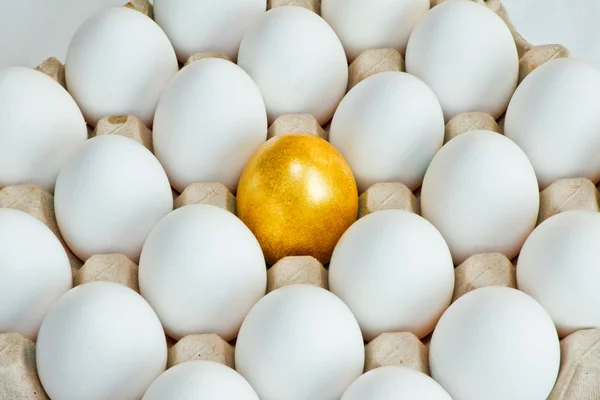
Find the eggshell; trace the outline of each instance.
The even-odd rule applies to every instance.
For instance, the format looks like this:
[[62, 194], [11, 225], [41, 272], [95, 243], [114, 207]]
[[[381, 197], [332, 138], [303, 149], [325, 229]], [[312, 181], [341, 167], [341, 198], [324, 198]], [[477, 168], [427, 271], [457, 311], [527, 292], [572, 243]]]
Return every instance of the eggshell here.
[[482, 253], [501, 253], [511, 259], [517, 255], [523, 243], [536, 224], [539, 205], [539, 195], [536, 177], [532, 166], [523, 151], [513, 142], [500, 134], [489, 131], [470, 131], [451, 140], [437, 153], [430, 165], [424, 179], [421, 195], [421, 207], [422, 215], [438, 228], [448, 244], [455, 264], [460, 264], [472, 255]]
[[317, 14], [302, 7], [284, 6], [275, 8], [269, 11], [247, 30], [241, 42], [238, 59], [238, 65], [248, 72], [257, 84], [264, 98], [270, 123], [280, 116], [286, 114], [312, 114], [321, 125], [330, 120], [339, 102], [345, 94], [348, 80], [348, 66], [343, 47], [332, 28]]
[[418, 77], [427, 83], [436, 94], [442, 106], [447, 121], [460, 113], [477, 111], [486, 112], [496, 118], [500, 117], [505, 110], [517, 84], [519, 71], [519, 63], [517, 49], [510, 30], [503, 20], [486, 6], [472, 1], [449, 1], [436, 6], [422, 18], [415, 28], [408, 42], [406, 53], [406, 64], [407, 72]]
[[58, 225], [63, 237], [70, 248], [80, 259], [85, 260], [95, 254], [124, 254], [134, 261], [138, 260], [144, 242], [152, 227], [173, 208], [173, 199], [167, 177], [159, 162], [145, 147], [131, 139], [116, 135], [104, 135], [89, 140], [65, 165], [58, 176], [55, 193], [55, 209]]
[[427, 12], [430, 8], [430, 0], [321, 0], [321, 15], [331, 25], [343, 44], [348, 60], [353, 61], [359, 54], [368, 49], [385, 48], [393, 48], [404, 54], [409, 37], [416, 24]]
[[151, 232], [143, 248], [139, 268], [139, 282], [141, 293], [155, 309], [168, 335], [176, 339], [195, 333], [214, 333], [228, 341], [235, 338], [245, 316], [266, 291], [266, 266], [260, 245], [249, 229], [230, 212], [212, 205], [197, 204], [179, 208], [161, 220]]
[[235, 60], [244, 33], [248, 27], [262, 16], [266, 9], [266, 0], [154, 0], [154, 15], [156, 21], [166, 33], [174, 47], [180, 62], [184, 62], [192, 55], [199, 52], [216, 51], [223, 52], [230, 58]]
[[65, 251], [58, 239], [45, 225], [34, 217], [21, 211], [1, 208], [0, 216], [0, 332], [17, 332], [35, 341], [41, 322], [47, 311], [57, 299], [72, 287], [72, 279], [70, 265]]
[[456, 301], [441, 318], [433, 335], [430, 347], [430, 366], [432, 377], [446, 389], [453, 399], [468, 400], [521, 400], [546, 399], [552, 389], [558, 374], [560, 361], [560, 349], [558, 337], [550, 317], [540, 304], [527, 295], [514, 289], [501, 287], [486, 287], [470, 292]]
[[421, 184], [427, 167], [438, 150], [442, 147], [444, 139], [444, 119], [441, 107], [435, 95], [427, 85], [417, 78], [403, 72], [385, 72], [370, 77], [358, 84], [342, 100], [333, 118], [328, 139], [342, 154], [353, 170], [360, 192], [379, 182], [402, 182], [411, 190], [417, 189]]
[[94, 127], [100, 118], [107, 116], [129, 114], [137, 116], [149, 127], [152, 123], [153, 116], [160, 95], [178, 69], [177, 59], [168, 38], [158, 25], [145, 15], [135, 10], [124, 7], [108, 9], [92, 16], [81, 25], [74, 35], [69, 45], [66, 60], [66, 79], [68, 88], [82, 110], [87, 122]]
[[587, 178], [596, 183], [600, 180], [600, 144], [600, 115], [597, 111], [600, 107], [600, 70], [582, 61], [574, 59], [558, 59], [549, 61], [536, 69], [527, 76], [514, 94], [506, 114], [505, 125], [505, 134], [519, 145], [528, 156], [535, 169], [542, 190], [555, 181], [564, 178]]
[[55, 181], [59, 170], [66, 160], [87, 138], [87, 128], [82, 115], [73, 98], [55, 81], [41, 72], [22, 67], [0, 68], [0, 187], [28, 183], [35, 184], [50, 192], [54, 190]]
[[436, 323], [451, 301], [454, 285], [454, 271], [450, 252], [442, 236], [431, 223], [411, 212], [400, 210], [383, 210], [365, 216], [349, 228], [335, 247], [329, 268], [329, 289], [346, 303], [358, 320], [365, 340], [370, 341], [383, 332], [411, 332], [421, 339], [432, 331]]
[[261, 400], [327, 400], [340, 398], [347, 387], [362, 374], [364, 363], [364, 347], [359, 327], [349, 308], [332, 293], [311, 285], [290, 285], [275, 290], [259, 301], [244, 320], [237, 340], [235, 358], [236, 369], [244, 376], [255, 389]]
[[413, 400], [417, 399], [438, 400], [452, 400], [445, 390], [436, 382], [431, 378], [423, 373], [401, 366], [386, 366], [375, 369], [364, 374], [348, 387], [341, 400]]
[[600, 214], [592, 211], [577, 210], [564, 212], [549, 218], [537, 227], [526, 241], [519, 257], [517, 269], [517, 284], [519, 289], [531, 295], [544, 306], [552, 318], [562, 338], [578, 330], [590, 328], [600, 328], [600, 293], [597, 288], [600, 275], [597, 261], [600, 256]]
[[169, 85], [159, 102], [154, 120], [153, 141], [155, 153], [167, 172], [174, 188], [181, 192], [190, 184], [198, 182], [221, 182], [233, 193], [236, 187], [243, 168], [253, 153], [267, 140], [267, 122], [265, 106], [260, 92], [253, 81], [241, 68], [230, 62], [222, 59], [211, 58], [197, 61], [183, 68]]
[[255, 392], [247, 381], [238, 373], [234, 370], [218, 363], [207, 361], [190, 361], [171, 368], [158, 377], [149, 388], [141, 400], [199, 400], [221, 400], [225, 399], [238, 400], [260, 400]]
[[120, 284], [109, 282], [93, 282], [74, 288], [59, 299], [48, 313], [42, 324], [38, 338], [36, 360], [40, 380], [50, 398], [58, 400], [111, 400], [117, 398], [121, 400], [135, 400], [140, 398], [154, 379], [164, 371], [167, 358], [166, 338], [156, 314], [140, 295]]

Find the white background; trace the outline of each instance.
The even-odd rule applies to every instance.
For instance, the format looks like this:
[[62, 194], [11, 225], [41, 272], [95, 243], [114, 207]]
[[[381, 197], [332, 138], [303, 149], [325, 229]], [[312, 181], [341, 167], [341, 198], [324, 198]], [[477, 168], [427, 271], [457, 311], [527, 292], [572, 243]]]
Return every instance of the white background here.
[[[34, 67], [50, 56], [54, 56], [64, 61], [69, 39], [82, 21], [91, 14], [105, 7], [124, 4], [127, 0], [0, 0], [0, 67], [12, 65], [22, 65]], [[560, 43], [567, 46], [576, 57], [586, 59], [600, 67], [600, 0], [503, 0], [516, 27], [525, 38], [534, 44]]]

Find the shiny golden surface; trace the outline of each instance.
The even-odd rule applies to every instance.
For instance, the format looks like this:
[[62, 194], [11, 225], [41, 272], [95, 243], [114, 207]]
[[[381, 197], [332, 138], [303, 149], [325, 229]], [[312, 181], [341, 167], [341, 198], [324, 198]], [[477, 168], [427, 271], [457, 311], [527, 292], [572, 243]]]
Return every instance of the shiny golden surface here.
[[237, 190], [237, 212], [239, 217], [253, 232], [261, 245], [268, 264], [273, 264], [285, 256], [298, 255], [311, 255], [324, 264], [329, 262], [332, 252], [341, 235], [357, 219], [358, 203], [357, 186], [349, 166], [338, 151], [326, 141], [314, 135], [306, 134], [290, 134], [269, 139], [253, 156], [242, 173]]

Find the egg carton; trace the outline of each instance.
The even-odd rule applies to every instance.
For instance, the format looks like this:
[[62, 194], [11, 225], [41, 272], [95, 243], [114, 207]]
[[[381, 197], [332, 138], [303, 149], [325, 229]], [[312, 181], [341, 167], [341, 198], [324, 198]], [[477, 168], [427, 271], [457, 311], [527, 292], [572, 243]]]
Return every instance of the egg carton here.
[[[137, 264], [124, 254], [94, 256], [84, 264], [68, 249], [58, 231], [50, 193], [32, 185], [19, 185], [0, 190], [0, 206], [19, 209], [33, 215], [51, 228], [69, 252], [75, 284], [101, 280], [120, 283], [138, 291]], [[48, 399], [39, 382], [35, 368], [35, 342], [21, 335], [4, 333], [0, 337], [0, 353], [0, 399]], [[579, 368], [598, 367], [590, 352], [597, 358], [600, 354], [595, 346], [600, 338], [600, 330], [577, 331], [560, 342], [564, 360], [556, 386], [548, 400], [575, 399], [591, 399], [587, 393], [600, 393], [599, 383], [590, 381], [577, 372]], [[365, 370], [392, 365], [403, 365], [429, 375], [428, 350], [430, 336], [421, 339], [408, 332], [389, 332], [377, 336], [366, 345]], [[514, 263], [500, 253], [471, 255], [455, 269], [455, 292], [453, 302], [473, 289], [491, 286], [516, 287]], [[586, 178], [560, 180], [542, 190], [539, 223], [553, 215], [564, 211], [582, 209], [600, 211], [598, 193], [593, 183]], [[234, 367], [234, 341], [228, 342], [215, 335], [189, 335], [176, 342], [170, 338], [169, 367], [191, 360], [210, 360]], [[413, 190], [399, 182], [381, 182], [371, 186], [359, 196], [359, 216], [363, 217], [376, 211], [398, 209], [420, 214], [420, 189]], [[529, 43], [516, 31], [500, 0], [472, 0], [486, 5], [500, 16], [511, 30], [519, 56], [519, 83], [537, 67], [554, 58], [566, 58], [570, 56], [569, 49], [559, 44], [535, 46]], [[315, 258], [291, 256], [283, 259], [273, 265], [268, 272], [269, 290], [294, 284], [303, 283], [327, 289], [327, 269]], [[349, 66], [349, 90], [368, 77], [387, 71], [406, 71], [403, 56], [396, 49], [370, 49], [360, 54]], [[210, 204], [218, 206], [235, 214], [235, 196], [222, 183], [195, 183], [182, 190], [181, 194], [173, 192], [176, 208], [191, 204]], [[110, 116], [100, 120], [95, 130], [90, 130], [90, 137], [107, 134], [121, 135], [136, 140], [152, 151], [151, 131], [135, 116]], [[478, 112], [457, 115], [446, 123], [445, 143], [469, 131], [482, 129], [502, 133], [504, 116], [497, 119], [486, 113]], [[322, 127], [312, 115], [284, 115], [273, 122], [269, 130], [269, 137], [296, 131], [306, 132], [328, 139], [328, 126]], [[54, 58], [49, 58], [37, 68], [66, 87], [64, 65]], [[269, 7], [299, 5], [318, 13], [321, 7], [318, 0], [269, 0]], [[152, 6], [147, 0], [134, 0], [126, 5], [152, 17]], [[229, 58], [223, 53], [200, 53], [191, 56], [183, 67], [206, 57]], [[3, 387], [1, 381], [19, 382], [15, 387]], [[445, 0], [431, 0], [431, 7], [436, 6]]]

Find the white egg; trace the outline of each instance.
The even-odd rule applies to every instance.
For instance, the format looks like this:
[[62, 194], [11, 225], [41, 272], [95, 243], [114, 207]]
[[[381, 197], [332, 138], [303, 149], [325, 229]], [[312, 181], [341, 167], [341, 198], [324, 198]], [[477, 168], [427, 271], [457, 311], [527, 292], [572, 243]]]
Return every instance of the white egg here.
[[264, 98], [270, 123], [283, 114], [312, 114], [321, 125], [330, 120], [338, 104], [346, 92], [348, 77], [348, 66], [343, 47], [332, 28], [318, 15], [302, 7], [291, 6], [273, 8], [248, 29], [241, 42], [238, 59], [238, 63], [256, 82]]
[[419, 399], [426, 400], [452, 400], [448, 394], [440, 385], [427, 375], [418, 371], [401, 366], [386, 366], [377, 368], [366, 373], [360, 377], [348, 387], [341, 400], [415, 400]]
[[450, 252], [442, 236], [432, 224], [416, 214], [399, 210], [383, 210], [363, 217], [348, 229], [335, 247], [329, 267], [329, 289], [348, 305], [359, 322], [365, 340], [369, 341], [386, 332], [411, 332], [420, 338], [430, 333], [442, 314], [450, 304], [454, 288], [454, 269]]
[[150, 234], [143, 248], [139, 268], [139, 282], [141, 293], [155, 309], [167, 333], [176, 340], [194, 333], [214, 333], [229, 341], [236, 337], [241, 324], [249, 311], [260, 298], [264, 296], [266, 289], [266, 267], [263, 253], [257, 240], [248, 228], [230, 212], [212, 205], [190, 205], [174, 211], [159, 222]]
[[82, 115], [74, 100], [62, 86], [41, 72], [22, 67], [0, 69], [0, 187], [28, 183], [37, 185], [50, 192], [54, 190], [55, 181], [59, 170], [66, 160], [87, 138], [87, 128]]
[[444, 139], [444, 119], [441, 107], [435, 95], [427, 85], [417, 78], [403, 72], [388, 72], [375, 75], [359, 83], [342, 100], [333, 118], [328, 139], [342, 154], [352, 168], [360, 193], [377, 182], [402, 182], [412, 190], [420, 187], [427, 168], [437, 151], [442, 147]]
[[167, 344], [160, 322], [152, 309], [139, 294], [120, 284], [109, 282], [92, 282], [72, 289], [58, 300], [48, 313], [41, 326], [36, 348], [37, 369], [43, 386], [49, 397], [56, 400], [112, 400], [116, 398], [123, 400], [138, 400], [152, 382], [165, 370], [167, 358]]
[[415, 28], [408, 42], [406, 54], [406, 71], [420, 78], [427, 83], [436, 94], [442, 106], [447, 121], [461, 112], [486, 112], [497, 118], [503, 114], [517, 85], [519, 65], [518, 54], [511, 32], [503, 20], [486, 6], [472, 1], [449, 1], [436, 6], [422, 18]]
[[331, 25], [343, 44], [348, 60], [352, 61], [365, 50], [379, 48], [394, 48], [404, 54], [409, 37], [418, 21], [425, 15], [430, 8], [430, 0], [321, 0], [321, 13], [324, 19]]
[[153, 143], [155, 153], [167, 172], [174, 188], [181, 192], [190, 184], [198, 182], [221, 182], [234, 193], [243, 168], [251, 156], [267, 138], [267, 120], [265, 106], [260, 91], [250, 77], [238, 66], [226, 60], [212, 58], [197, 61], [185, 67], [178, 73], [165, 91], [159, 102], [154, 120]]
[[42, 320], [52, 304], [72, 287], [72, 276], [69, 261], [62, 245], [52, 231], [36, 218], [23, 212], [11, 209], [0, 209], [0, 332], [16, 332], [35, 340]]
[[546, 399], [553, 387], [558, 374], [560, 361], [560, 349], [558, 337], [551, 319], [541, 305], [527, 295], [514, 289], [502, 287], [486, 287], [468, 293], [457, 300], [441, 318], [434, 332], [430, 345], [429, 360], [432, 377], [446, 389], [454, 400], [541, 400]]
[[437, 153], [426, 172], [421, 193], [421, 207], [422, 215], [436, 226], [444, 237], [451, 251], [455, 265], [460, 264], [470, 256], [479, 253], [501, 253], [512, 259], [517, 255], [526, 238], [535, 227], [539, 208], [539, 194], [537, 180], [532, 166], [524, 153], [514, 142], [502, 135], [489, 131], [471, 131], [455, 138], [449, 142]]
[[78, 152], [74, 154], [61, 170], [57, 180], [55, 192], [55, 209], [58, 225], [63, 237], [71, 250], [84, 261], [93, 255], [114, 253], [125, 254], [134, 261], [138, 260], [145, 239], [155, 224], [173, 208], [173, 198], [168, 179], [158, 160], [145, 147], [131, 139], [116, 135], [102, 135], [89, 140]]
[[149, 387], [142, 400], [220, 400], [228, 399], [235, 400], [260, 400], [248, 382], [236, 371], [224, 365], [215, 362], [205, 361], [189, 361], [172, 367], [159, 376]]
[[261, 400], [324, 400], [339, 399], [348, 386], [363, 373], [364, 361], [364, 348], [360, 329], [352, 313], [342, 301], [326, 290], [310, 285], [289, 285], [273, 291], [259, 301], [244, 320], [236, 344], [235, 360], [236, 368], [255, 389]]
[[532, 296], [543, 305], [552, 318], [561, 337], [564, 337], [578, 330], [592, 328], [600, 328], [600, 293], [598, 286], [600, 275], [598, 264], [600, 257], [600, 213], [588, 211], [568, 211], [554, 216], [545, 221], [534, 230], [525, 243], [519, 256], [517, 272], [518, 288]]
[[264, 14], [266, 7], [266, 0], [154, 0], [154, 16], [156, 21], [166, 33], [174, 47], [180, 62], [184, 63], [190, 56], [196, 53], [213, 51], [224, 52], [232, 61], [236, 59], [242, 37], [247, 28]]
[[600, 137], [600, 113], [600, 70], [582, 61], [574, 59], [557, 59], [548, 62], [534, 70], [519, 86], [510, 103], [506, 114], [505, 125], [505, 134], [519, 145], [527, 155], [534, 167], [542, 190], [556, 180], [564, 178], [585, 177], [595, 182], [600, 181]]
[[155, 109], [161, 93], [178, 70], [178, 65], [175, 53], [166, 35], [155, 22], [140, 12], [124, 7], [110, 8], [87, 19], [78, 29], [70, 42], [66, 59], [66, 79], [68, 88], [80, 107], [88, 123], [93, 126], [104, 116], [131, 114], [141, 119], [147, 126], [151, 126]]

